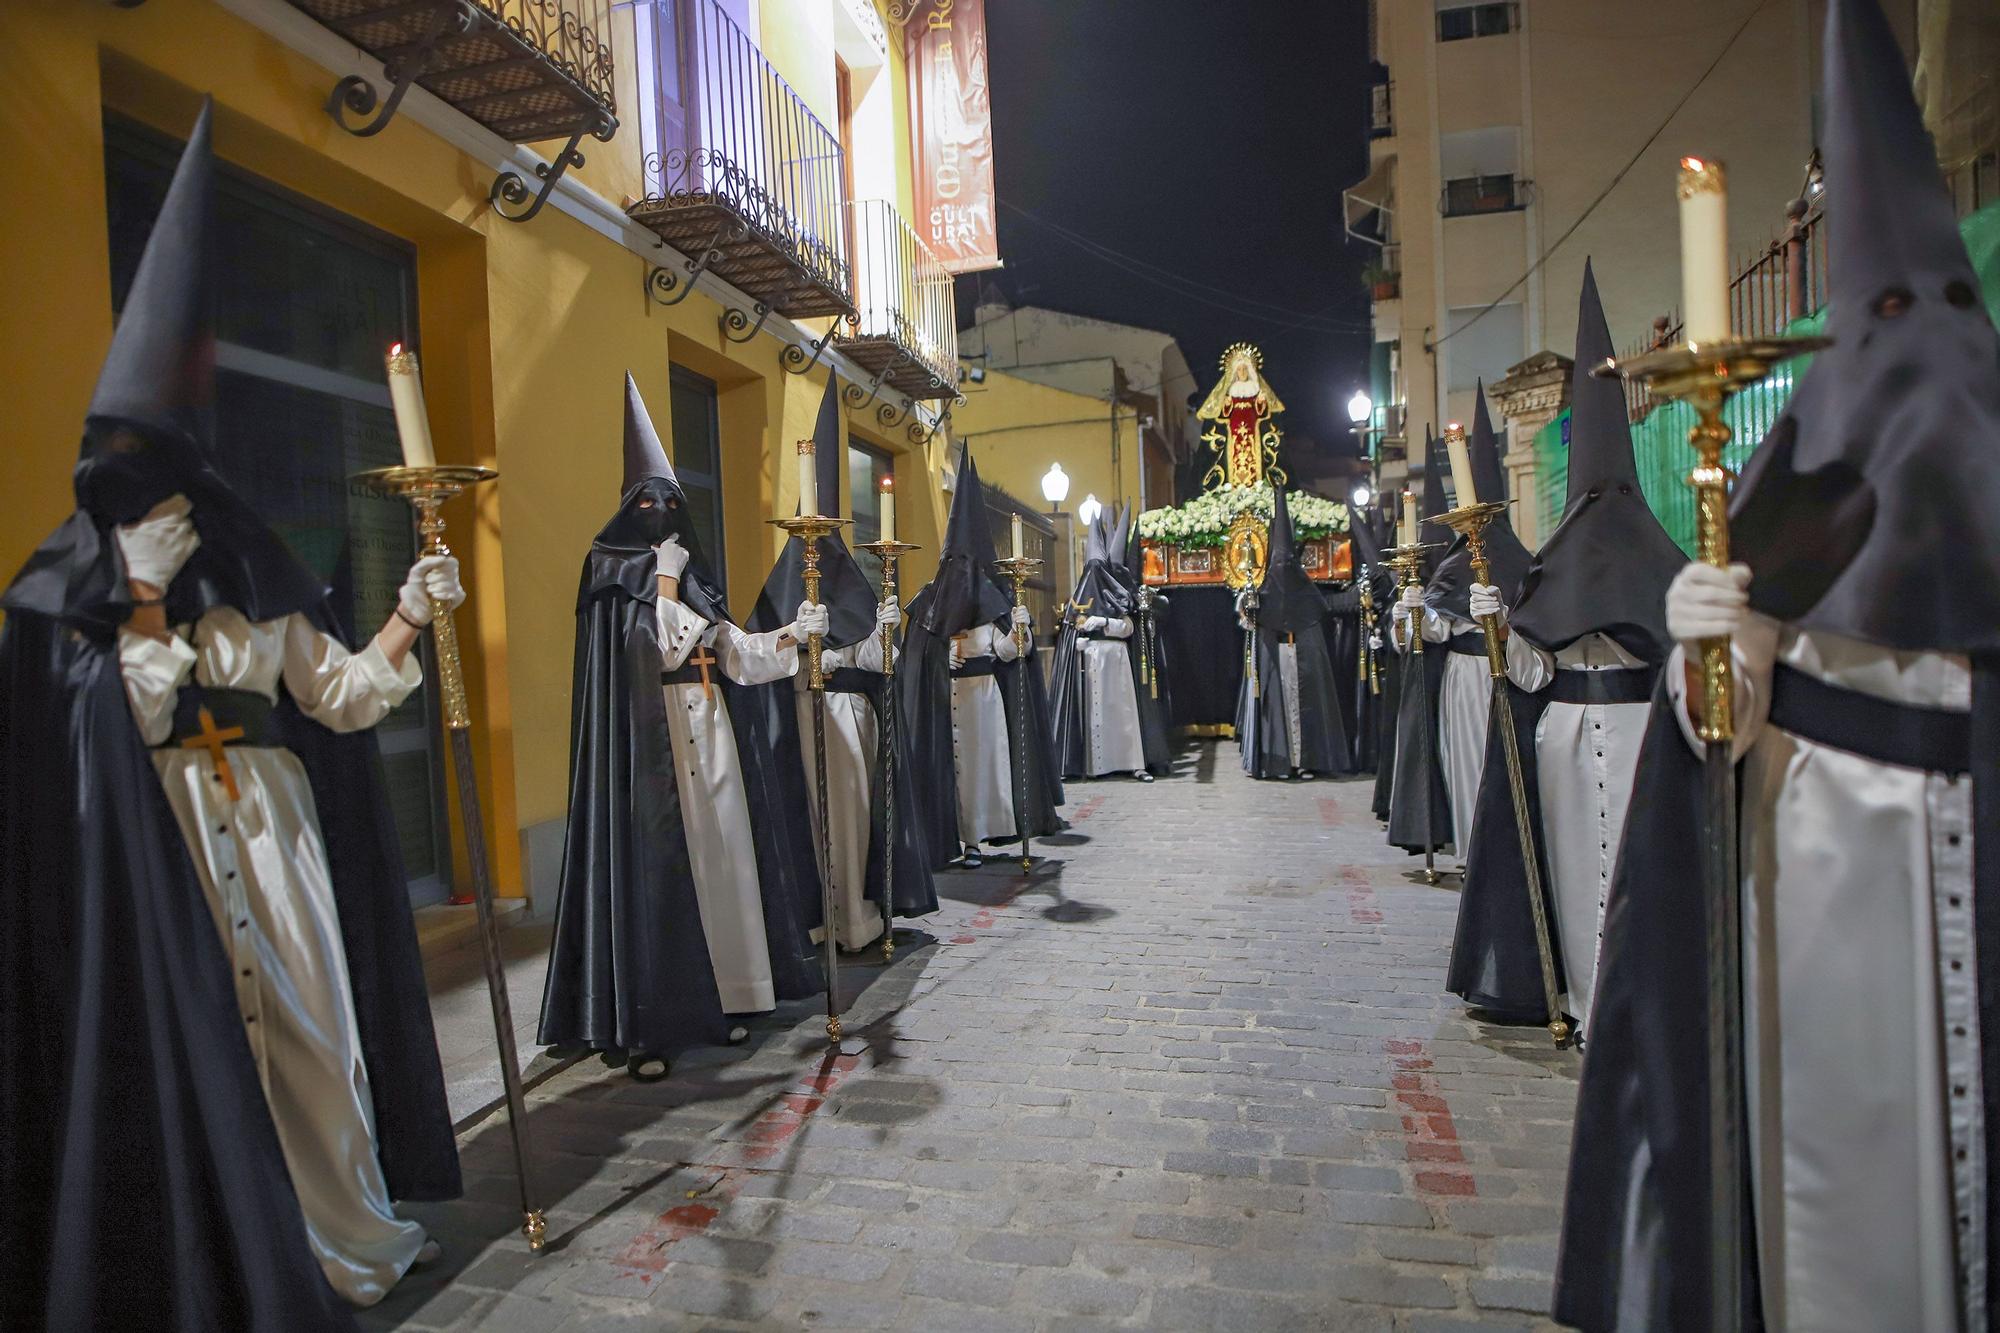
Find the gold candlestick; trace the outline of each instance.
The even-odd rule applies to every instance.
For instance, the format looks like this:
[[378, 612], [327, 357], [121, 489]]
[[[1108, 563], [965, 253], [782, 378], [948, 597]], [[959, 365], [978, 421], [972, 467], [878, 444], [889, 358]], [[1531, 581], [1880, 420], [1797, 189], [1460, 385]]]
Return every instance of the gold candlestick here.
[[[439, 692], [453, 759], [453, 767], [482, 948], [482, 958], [502, 1070], [523, 1220], [521, 1231], [534, 1252], [543, 1249], [546, 1225], [542, 1210], [534, 1206], [525, 1106], [510, 1003], [502, 961], [490, 866], [472, 755], [470, 714], [452, 608], [433, 600], [431, 621], [439, 675]], [[377, 491], [408, 500], [417, 513], [421, 556], [449, 555], [441, 505], [472, 485], [496, 479], [497, 471], [483, 466], [384, 467], [356, 474], [355, 479]]]
[[[831, 838], [825, 751], [825, 713], [824, 680], [821, 661], [823, 636], [816, 632], [807, 634], [808, 678], [813, 714], [815, 787], [819, 814], [818, 862], [822, 888], [822, 940], [827, 992], [826, 1032], [832, 1045], [839, 1046], [843, 1039], [838, 970], [837, 935], [832, 876]], [[817, 514], [769, 520], [802, 543], [802, 575], [806, 600], [818, 605], [820, 589], [818, 540], [839, 531], [845, 520]]]
[[[1023, 674], [1019, 676], [1021, 697], [1017, 702], [1014, 748], [1016, 765], [1020, 775], [1016, 808], [1017, 823], [1021, 846], [1020, 860], [1024, 874], [1032, 870], [1030, 835], [1027, 828], [1028, 774], [1025, 734], [1027, 676]], [[1011, 581], [1014, 607], [1023, 605], [1022, 594], [1027, 580], [1044, 566], [1042, 560], [1029, 557], [1016, 556], [994, 562], [996, 567]], [[1028, 669], [1025, 662], [1028, 648], [1024, 626], [1014, 624], [1013, 636], [1023, 673]]]
[[[1478, 616], [1484, 636], [1489, 668], [1492, 716], [1501, 734], [1534, 931], [1545, 1006], [1546, 1025], [1558, 1049], [1567, 1044], [1571, 1030], [1562, 1013], [1534, 830], [1534, 817], [1529, 808], [1512, 709], [1506, 693], [1507, 669], [1498, 615]], [[1452, 509], [1427, 521], [1441, 523], [1465, 538], [1472, 571], [1479, 584], [1490, 584], [1490, 570], [1485, 551], [1483, 530], [1509, 507], [1506, 502], [1477, 502]]]
[[[885, 963], [893, 960], [895, 950], [893, 890], [895, 862], [895, 780], [897, 701], [894, 687], [895, 665], [894, 627], [885, 623], [880, 631], [885, 685], [879, 740], [885, 820], [885, 847], [883, 865], [883, 931], [882, 956]], [[888, 539], [862, 544], [857, 548], [874, 554], [880, 562], [882, 573], [881, 590], [884, 601], [897, 596], [899, 564], [901, 556], [921, 548], [914, 544]]]

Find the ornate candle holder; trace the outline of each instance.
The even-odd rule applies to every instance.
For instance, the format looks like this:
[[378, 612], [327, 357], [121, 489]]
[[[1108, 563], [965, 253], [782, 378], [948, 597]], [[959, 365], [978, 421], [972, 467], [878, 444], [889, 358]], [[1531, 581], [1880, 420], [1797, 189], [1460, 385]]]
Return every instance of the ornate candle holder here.
[[[450, 746], [482, 949], [482, 959], [499, 1052], [523, 1217], [522, 1232], [534, 1252], [543, 1249], [546, 1225], [542, 1210], [533, 1205], [525, 1108], [510, 1003], [502, 961], [491, 874], [471, 748], [471, 723], [452, 608], [433, 600], [431, 622], [438, 665], [439, 689]], [[421, 556], [448, 555], [442, 504], [471, 486], [498, 478], [497, 470], [476, 466], [398, 466], [355, 473], [354, 479], [381, 493], [406, 499], [417, 512]]]
[[[880, 631], [885, 683], [880, 746], [889, 759], [882, 764], [885, 831], [882, 958], [885, 963], [892, 960], [895, 952], [893, 887], [895, 860], [895, 763], [897, 700], [893, 682], [895, 674], [895, 636], [893, 626], [884, 625]], [[884, 600], [897, 597], [900, 557], [921, 548], [914, 544], [888, 539], [861, 544], [856, 548], [874, 554], [881, 563], [881, 592]]]
[[[1399, 590], [1422, 586], [1423, 564], [1429, 553], [1445, 549], [1445, 543], [1410, 542], [1388, 549], [1384, 563], [1399, 574]], [[1424, 877], [1427, 883], [1436, 884], [1439, 878], [1435, 865], [1435, 839], [1434, 779], [1424, 783], [1425, 821]], [[1413, 614], [1409, 621], [1408, 635], [1411, 651], [1416, 661], [1415, 688], [1427, 693], [1427, 680], [1422, 666], [1423, 642], [1420, 623]], [[1433, 752], [1430, 740], [1431, 710], [1421, 706], [1416, 712], [1422, 729], [1421, 745], [1425, 752]], [[1407, 691], [1412, 686], [1407, 674], [1403, 688]]]
[[[1032, 857], [1025, 808], [1021, 805], [1026, 799], [1028, 784], [1027, 756], [1024, 729], [1027, 710], [1025, 696], [1026, 678], [1024, 674], [1020, 677], [1024, 696], [1016, 710], [1016, 734], [1013, 745], [1015, 761], [1020, 775], [1019, 788], [1022, 795], [1016, 809], [1021, 845], [1020, 859], [1024, 874], [1032, 871]], [[1014, 606], [1023, 605], [1023, 590], [1028, 580], [1043, 567], [1043, 560], [1029, 557], [1016, 556], [995, 561], [995, 566], [1011, 583]], [[1025, 657], [1027, 650], [1026, 631], [1018, 623], [1013, 630], [1018, 660]]]
[[[1509, 506], [1506, 502], [1476, 502], [1461, 506], [1424, 520], [1445, 526], [1466, 539], [1471, 568], [1478, 582], [1490, 583], [1490, 568], [1486, 558], [1483, 533], [1486, 527], [1496, 518], [1505, 513]], [[1500, 639], [1497, 618], [1481, 618], [1484, 631], [1490, 672], [1496, 680], [1506, 675], [1504, 652]]]
[[[820, 815], [817, 851], [822, 889], [822, 939], [827, 999], [826, 1033], [830, 1042], [838, 1048], [843, 1042], [843, 1030], [839, 989], [836, 916], [831, 869], [831, 821], [829, 813], [825, 750], [825, 685], [821, 662], [823, 635], [811, 632], [806, 643], [813, 718], [815, 787]], [[802, 542], [802, 576], [806, 599], [818, 605], [820, 590], [818, 540], [839, 531], [847, 520], [814, 514], [769, 520], [774, 525]]]

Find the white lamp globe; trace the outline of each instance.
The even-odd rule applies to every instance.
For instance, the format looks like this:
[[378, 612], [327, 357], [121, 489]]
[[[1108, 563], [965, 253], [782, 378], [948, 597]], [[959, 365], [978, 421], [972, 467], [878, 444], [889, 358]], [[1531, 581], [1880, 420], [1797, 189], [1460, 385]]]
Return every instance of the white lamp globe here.
[[1079, 520], [1086, 525], [1094, 523], [1101, 513], [1103, 507], [1093, 493], [1089, 493], [1080, 504], [1077, 512]]
[[1356, 486], [1351, 495], [1351, 500], [1354, 507], [1358, 509], [1366, 507], [1372, 499], [1372, 493], [1369, 487], [1364, 484]]
[[1041, 490], [1045, 500], [1053, 506], [1059, 506], [1068, 494], [1071, 480], [1058, 462], [1053, 464], [1047, 473], [1041, 479]]
[[1372, 401], [1365, 392], [1358, 391], [1348, 400], [1347, 409], [1351, 423], [1358, 426], [1368, 422], [1372, 414]]

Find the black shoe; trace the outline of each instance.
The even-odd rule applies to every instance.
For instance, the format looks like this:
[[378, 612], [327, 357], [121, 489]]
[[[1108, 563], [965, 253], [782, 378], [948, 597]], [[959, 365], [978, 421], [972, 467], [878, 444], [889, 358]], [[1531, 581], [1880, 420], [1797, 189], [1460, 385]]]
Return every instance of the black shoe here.
[[664, 1080], [671, 1073], [671, 1065], [665, 1056], [635, 1052], [628, 1061], [626, 1067], [628, 1075], [636, 1082], [651, 1084]]

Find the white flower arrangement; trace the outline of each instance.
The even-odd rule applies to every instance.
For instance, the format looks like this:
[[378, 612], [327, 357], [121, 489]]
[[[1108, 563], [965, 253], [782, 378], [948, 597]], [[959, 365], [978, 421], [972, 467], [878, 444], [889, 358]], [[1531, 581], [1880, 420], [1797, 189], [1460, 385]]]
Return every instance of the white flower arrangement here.
[[[1247, 511], [1268, 524], [1274, 514], [1272, 485], [1266, 481], [1250, 486], [1220, 486], [1176, 507], [1147, 510], [1139, 514], [1138, 527], [1140, 538], [1160, 544], [1195, 548], [1221, 546], [1235, 517]], [[1348, 525], [1347, 505], [1302, 491], [1288, 492], [1288, 505], [1299, 540], [1315, 540], [1347, 532]]]

